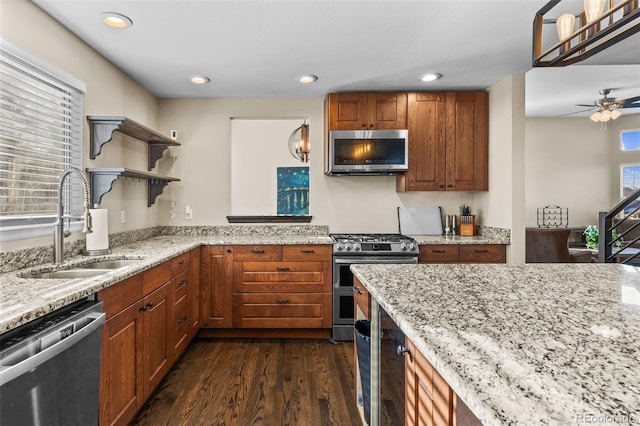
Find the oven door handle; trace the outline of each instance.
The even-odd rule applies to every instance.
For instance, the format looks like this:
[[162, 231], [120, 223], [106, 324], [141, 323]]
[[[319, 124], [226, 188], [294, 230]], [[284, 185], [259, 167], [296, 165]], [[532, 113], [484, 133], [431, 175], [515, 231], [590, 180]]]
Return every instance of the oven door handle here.
[[417, 254], [416, 256], [398, 257], [363, 257], [341, 258], [335, 258], [334, 256], [333, 262], [336, 264], [406, 264], [417, 263]]

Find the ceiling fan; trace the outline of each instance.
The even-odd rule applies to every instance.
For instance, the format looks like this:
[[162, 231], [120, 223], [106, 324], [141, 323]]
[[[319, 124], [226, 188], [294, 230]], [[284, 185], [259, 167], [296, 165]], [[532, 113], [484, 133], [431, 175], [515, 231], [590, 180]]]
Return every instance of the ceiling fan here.
[[631, 108], [635, 108], [640, 107], [640, 96], [619, 100], [608, 96], [613, 89], [603, 89], [598, 92], [604, 97], [590, 105], [586, 104], [578, 104], [575, 106], [590, 107], [590, 109], [577, 112], [576, 113], [588, 111], [595, 111], [590, 117], [590, 119], [596, 122], [606, 122], [612, 119], [615, 120], [622, 114], [618, 109]]

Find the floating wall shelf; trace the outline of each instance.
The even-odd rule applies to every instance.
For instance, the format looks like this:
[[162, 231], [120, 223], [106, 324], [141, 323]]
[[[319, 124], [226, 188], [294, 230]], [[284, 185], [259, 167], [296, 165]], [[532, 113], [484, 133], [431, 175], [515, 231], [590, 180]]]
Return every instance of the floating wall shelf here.
[[179, 181], [180, 179], [176, 178], [156, 175], [149, 173], [123, 168], [87, 168], [86, 170], [89, 174], [91, 190], [91, 202], [94, 207], [99, 206], [103, 195], [111, 190], [115, 181], [121, 177], [126, 177], [147, 180], [148, 184], [148, 207], [152, 206], [158, 196], [162, 193], [165, 186], [172, 181]]
[[146, 127], [128, 118], [121, 116], [86, 116], [90, 126], [90, 158], [95, 159], [101, 152], [102, 146], [113, 138], [113, 132], [117, 131], [123, 134], [144, 142], [148, 145], [148, 170], [152, 170], [155, 166], [156, 162], [162, 157], [164, 151], [170, 146], [180, 146], [180, 143], [172, 139]]

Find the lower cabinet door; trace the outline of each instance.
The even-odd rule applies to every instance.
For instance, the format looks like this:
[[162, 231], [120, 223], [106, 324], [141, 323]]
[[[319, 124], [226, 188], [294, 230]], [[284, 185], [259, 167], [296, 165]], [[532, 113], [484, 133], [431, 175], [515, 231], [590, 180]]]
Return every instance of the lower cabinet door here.
[[452, 425], [454, 420], [453, 405], [453, 393], [448, 385], [410, 341], [406, 338], [406, 346], [410, 351], [410, 356], [405, 356], [405, 425], [412, 426], [421, 426], [425, 425], [442, 426]]
[[108, 320], [103, 326], [102, 345], [100, 399], [100, 425], [127, 425], [144, 402], [143, 359], [143, 342], [144, 338], [143, 319], [140, 301], [123, 310]]
[[237, 293], [233, 295], [234, 305], [234, 326], [241, 328], [331, 328], [331, 294], [327, 293]]
[[167, 283], [143, 299], [144, 309], [144, 337], [145, 353], [144, 376], [144, 394], [146, 399], [157, 386], [169, 370], [170, 364], [169, 343], [170, 329], [169, 302], [168, 291], [171, 284]]

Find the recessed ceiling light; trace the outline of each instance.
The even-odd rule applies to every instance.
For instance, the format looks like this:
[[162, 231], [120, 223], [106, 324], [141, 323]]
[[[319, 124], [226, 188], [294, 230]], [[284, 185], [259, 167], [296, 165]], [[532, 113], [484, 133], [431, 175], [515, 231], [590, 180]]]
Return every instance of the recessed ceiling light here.
[[441, 78], [442, 76], [442, 74], [436, 73], [430, 73], [426, 74], [421, 77], [421, 81], [426, 82], [434, 81]]
[[124, 15], [118, 13], [112, 12], [105, 12], [100, 14], [102, 19], [105, 24], [113, 28], [119, 29], [123, 29], [131, 27], [133, 25], [132, 20], [128, 17]]
[[189, 79], [192, 83], [197, 84], [206, 84], [210, 82], [210, 80], [208, 77], [200, 75], [191, 75], [193, 76], [189, 76]]
[[300, 83], [307, 84], [317, 81], [318, 77], [314, 75], [303, 75], [298, 78], [298, 80]]

